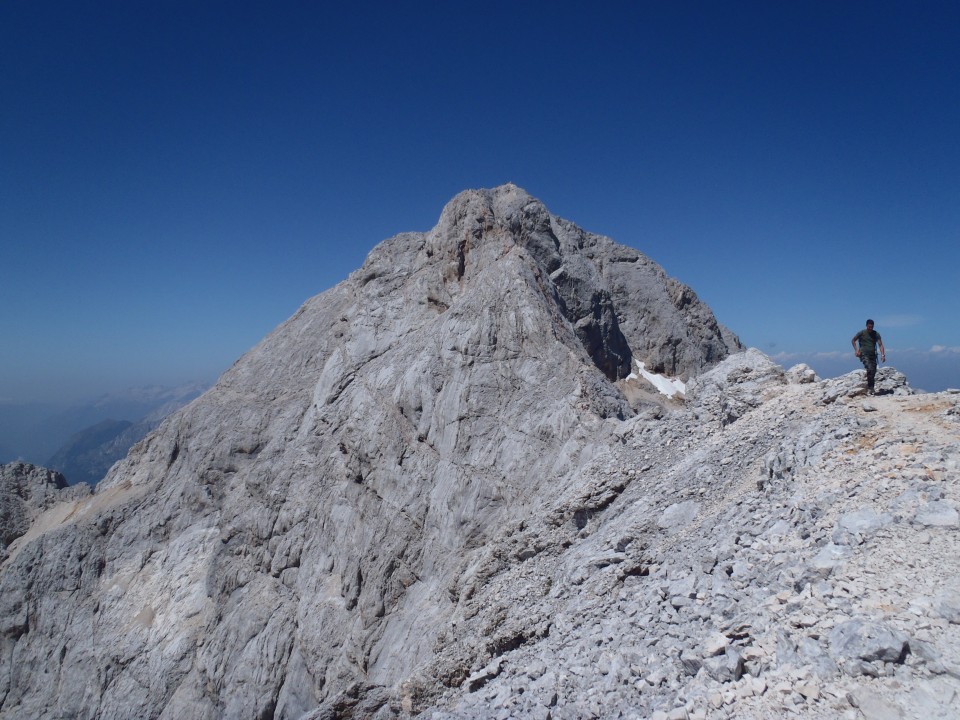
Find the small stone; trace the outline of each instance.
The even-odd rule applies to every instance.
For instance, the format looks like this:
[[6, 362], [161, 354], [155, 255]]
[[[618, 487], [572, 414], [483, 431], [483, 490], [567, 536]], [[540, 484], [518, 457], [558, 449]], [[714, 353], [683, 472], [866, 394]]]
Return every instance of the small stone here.
[[681, 665], [686, 673], [691, 676], [696, 675], [703, 664], [703, 660], [697, 655], [689, 651], [684, 651], [680, 656]]
[[716, 633], [706, 640], [704, 647], [705, 656], [710, 657], [722, 654], [730, 644], [729, 638], [721, 633]]
[[914, 522], [920, 525], [928, 527], [944, 527], [953, 528], [960, 527], [960, 514], [957, 510], [951, 503], [944, 501], [934, 501], [929, 503], [918, 511], [914, 518]]
[[860, 690], [853, 694], [851, 704], [857, 707], [865, 720], [903, 720], [904, 716], [903, 711], [895, 702], [883, 698], [866, 690]]

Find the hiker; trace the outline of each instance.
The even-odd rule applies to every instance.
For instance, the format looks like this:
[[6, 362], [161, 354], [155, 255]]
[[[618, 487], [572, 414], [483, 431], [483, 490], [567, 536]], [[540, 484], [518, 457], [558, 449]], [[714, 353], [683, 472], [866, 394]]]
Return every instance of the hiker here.
[[879, 346], [881, 362], [885, 362], [885, 349], [880, 334], [874, 330], [874, 322], [871, 318], [866, 323], [866, 328], [858, 332], [852, 339], [855, 355], [859, 357], [866, 370], [867, 384], [867, 393], [871, 395], [875, 394], [874, 386], [877, 367], [877, 347]]

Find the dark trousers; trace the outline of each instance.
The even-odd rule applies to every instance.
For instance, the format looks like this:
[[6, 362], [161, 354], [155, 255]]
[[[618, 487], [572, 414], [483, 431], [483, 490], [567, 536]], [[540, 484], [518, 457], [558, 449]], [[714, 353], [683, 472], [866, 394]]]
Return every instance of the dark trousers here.
[[866, 370], [867, 384], [868, 389], [873, 390], [877, 368], [877, 357], [874, 353], [873, 355], [861, 353], [860, 359]]

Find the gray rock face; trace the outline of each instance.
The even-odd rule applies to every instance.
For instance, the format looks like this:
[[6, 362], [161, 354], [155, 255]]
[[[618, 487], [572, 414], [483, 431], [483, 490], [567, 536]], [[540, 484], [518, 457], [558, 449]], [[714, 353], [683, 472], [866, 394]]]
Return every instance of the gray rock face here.
[[[313, 299], [230, 369], [210, 392], [163, 423], [110, 471], [91, 500], [73, 502], [12, 550], [0, 573], [0, 716], [215, 718], [368, 715], [418, 707], [461, 676], [459, 666], [428, 682], [412, 681], [441, 648], [462, 594], [479, 590], [483, 575], [476, 565], [494, 537], [537, 512], [546, 498], [567, 492], [577, 470], [606, 444], [609, 426], [634, 414], [615, 381], [628, 375], [633, 358], [669, 374], [693, 376], [740, 346], [696, 296], [644, 256], [557, 218], [521, 189], [506, 187], [460, 194], [446, 207], [432, 232], [401, 234], [379, 245], [349, 280]], [[583, 517], [602, 509], [606, 490], [600, 490]], [[536, 543], [522, 551], [529, 558], [539, 553]]]
[[15, 540], [27, 532], [36, 516], [56, 503], [77, 495], [84, 495], [84, 490], [63, 492], [68, 487], [65, 478], [59, 473], [23, 462], [14, 462], [0, 466], [0, 554], [0, 559], [5, 559], [7, 547]]

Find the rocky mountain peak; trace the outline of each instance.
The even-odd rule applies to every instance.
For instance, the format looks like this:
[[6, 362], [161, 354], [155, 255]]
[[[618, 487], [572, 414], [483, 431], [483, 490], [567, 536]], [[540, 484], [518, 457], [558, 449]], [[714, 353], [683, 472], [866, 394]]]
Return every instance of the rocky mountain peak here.
[[584, 230], [550, 213], [541, 202], [511, 183], [489, 190], [470, 190], [459, 194], [443, 209], [437, 226], [427, 234], [401, 234], [373, 250], [357, 276], [362, 284], [378, 278], [405, 279], [407, 287], [425, 295], [428, 306], [444, 312], [462, 297], [468, 306], [477, 291], [492, 302], [501, 278], [531, 273], [528, 279], [550, 311], [558, 312], [572, 326], [581, 345], [606, 377], [614, 381], [630, 374], [634, 357], [655, 371], [677, 376], [691, 377], [741, 346], [738, 339], [720, 324], [692, 290], [666, 275], [661, 268], [641, 253]]
[[[845, 616], [834, 647], [820, 647], [840, 621], [808, 638], [789, 630], [781, 643], [766, 608], [780, 592], [794, 628], [808, 599], [846, 592], [823, 584], [842, 560], [859, 557], [850, 537], [893, 525], [881, 516], [897, 496], [903, 513], [920, 514], [947, 547], [957, 460], [945, 439], [954, 429], [955, 399], [911, 403], [906, 381], [884, 368], [874, 411], [894, 426], [900, 409], [911, 414], [910, 453], [920, 452], [926, 468], [898, 476], [891, 429], [872, 421], [857, 396], [856, 378], [824, 383], [802, 367], [785, 372], [756, 350], [746, 353], [695, 294], [642, 254], [559, 218], [516, 186], [458, 194], [429, 233], [404, 233], [379, 244], [348, 280], [315, 297], [230, 368], [211, 390], [171, 416], [116, 464], [91, 497], [61, 497], [32, 511], [0, 564], [0, 718], [58, 716], [84, 718], [224, 718], [449, 717], [530, 716], [647, 715], [688, 702], [694, 714], [751, 680], [786, 678], [785, 662], [806, 664], [832, 683], [847, 665], [878, 674], [905, 665], [901, 635], [920, 630], [903, 622], [876, 658], [856, 644], [870, 611], [841, 601], [830, 607]], [[862, 509], [844, 494], [845, 459], [873, 446], [892, 484], [871, 498], [878, 516], [839, 517]], [[660, 397], [631, 370], [686, 379], [686, 399]], [[929, 577], [929, 591], [949, 615], [953, 596]], [[841, 474], [821, 494], [822, 473]], [[894, 528], [906, 543], [913, 520]], [[943, 481], [943, 494], [933, 501], [929, 484]], [[946, 650], [939, 667], [954, 667]]]
[[521, 248], [529, 253], [543, 271], [550, 275], [562, 265], [564, 248], [554, 227], [555, 220], [542, 203], [517, 186], [509, 184], [489, 190], [469, 190], [461, 193], [448, 203], [442, 212], [437, 226], [427, 237], [427, 253], [455, 260], [457, 279], [462, 278], [471, 268], [475, 271], [515, 248]]

